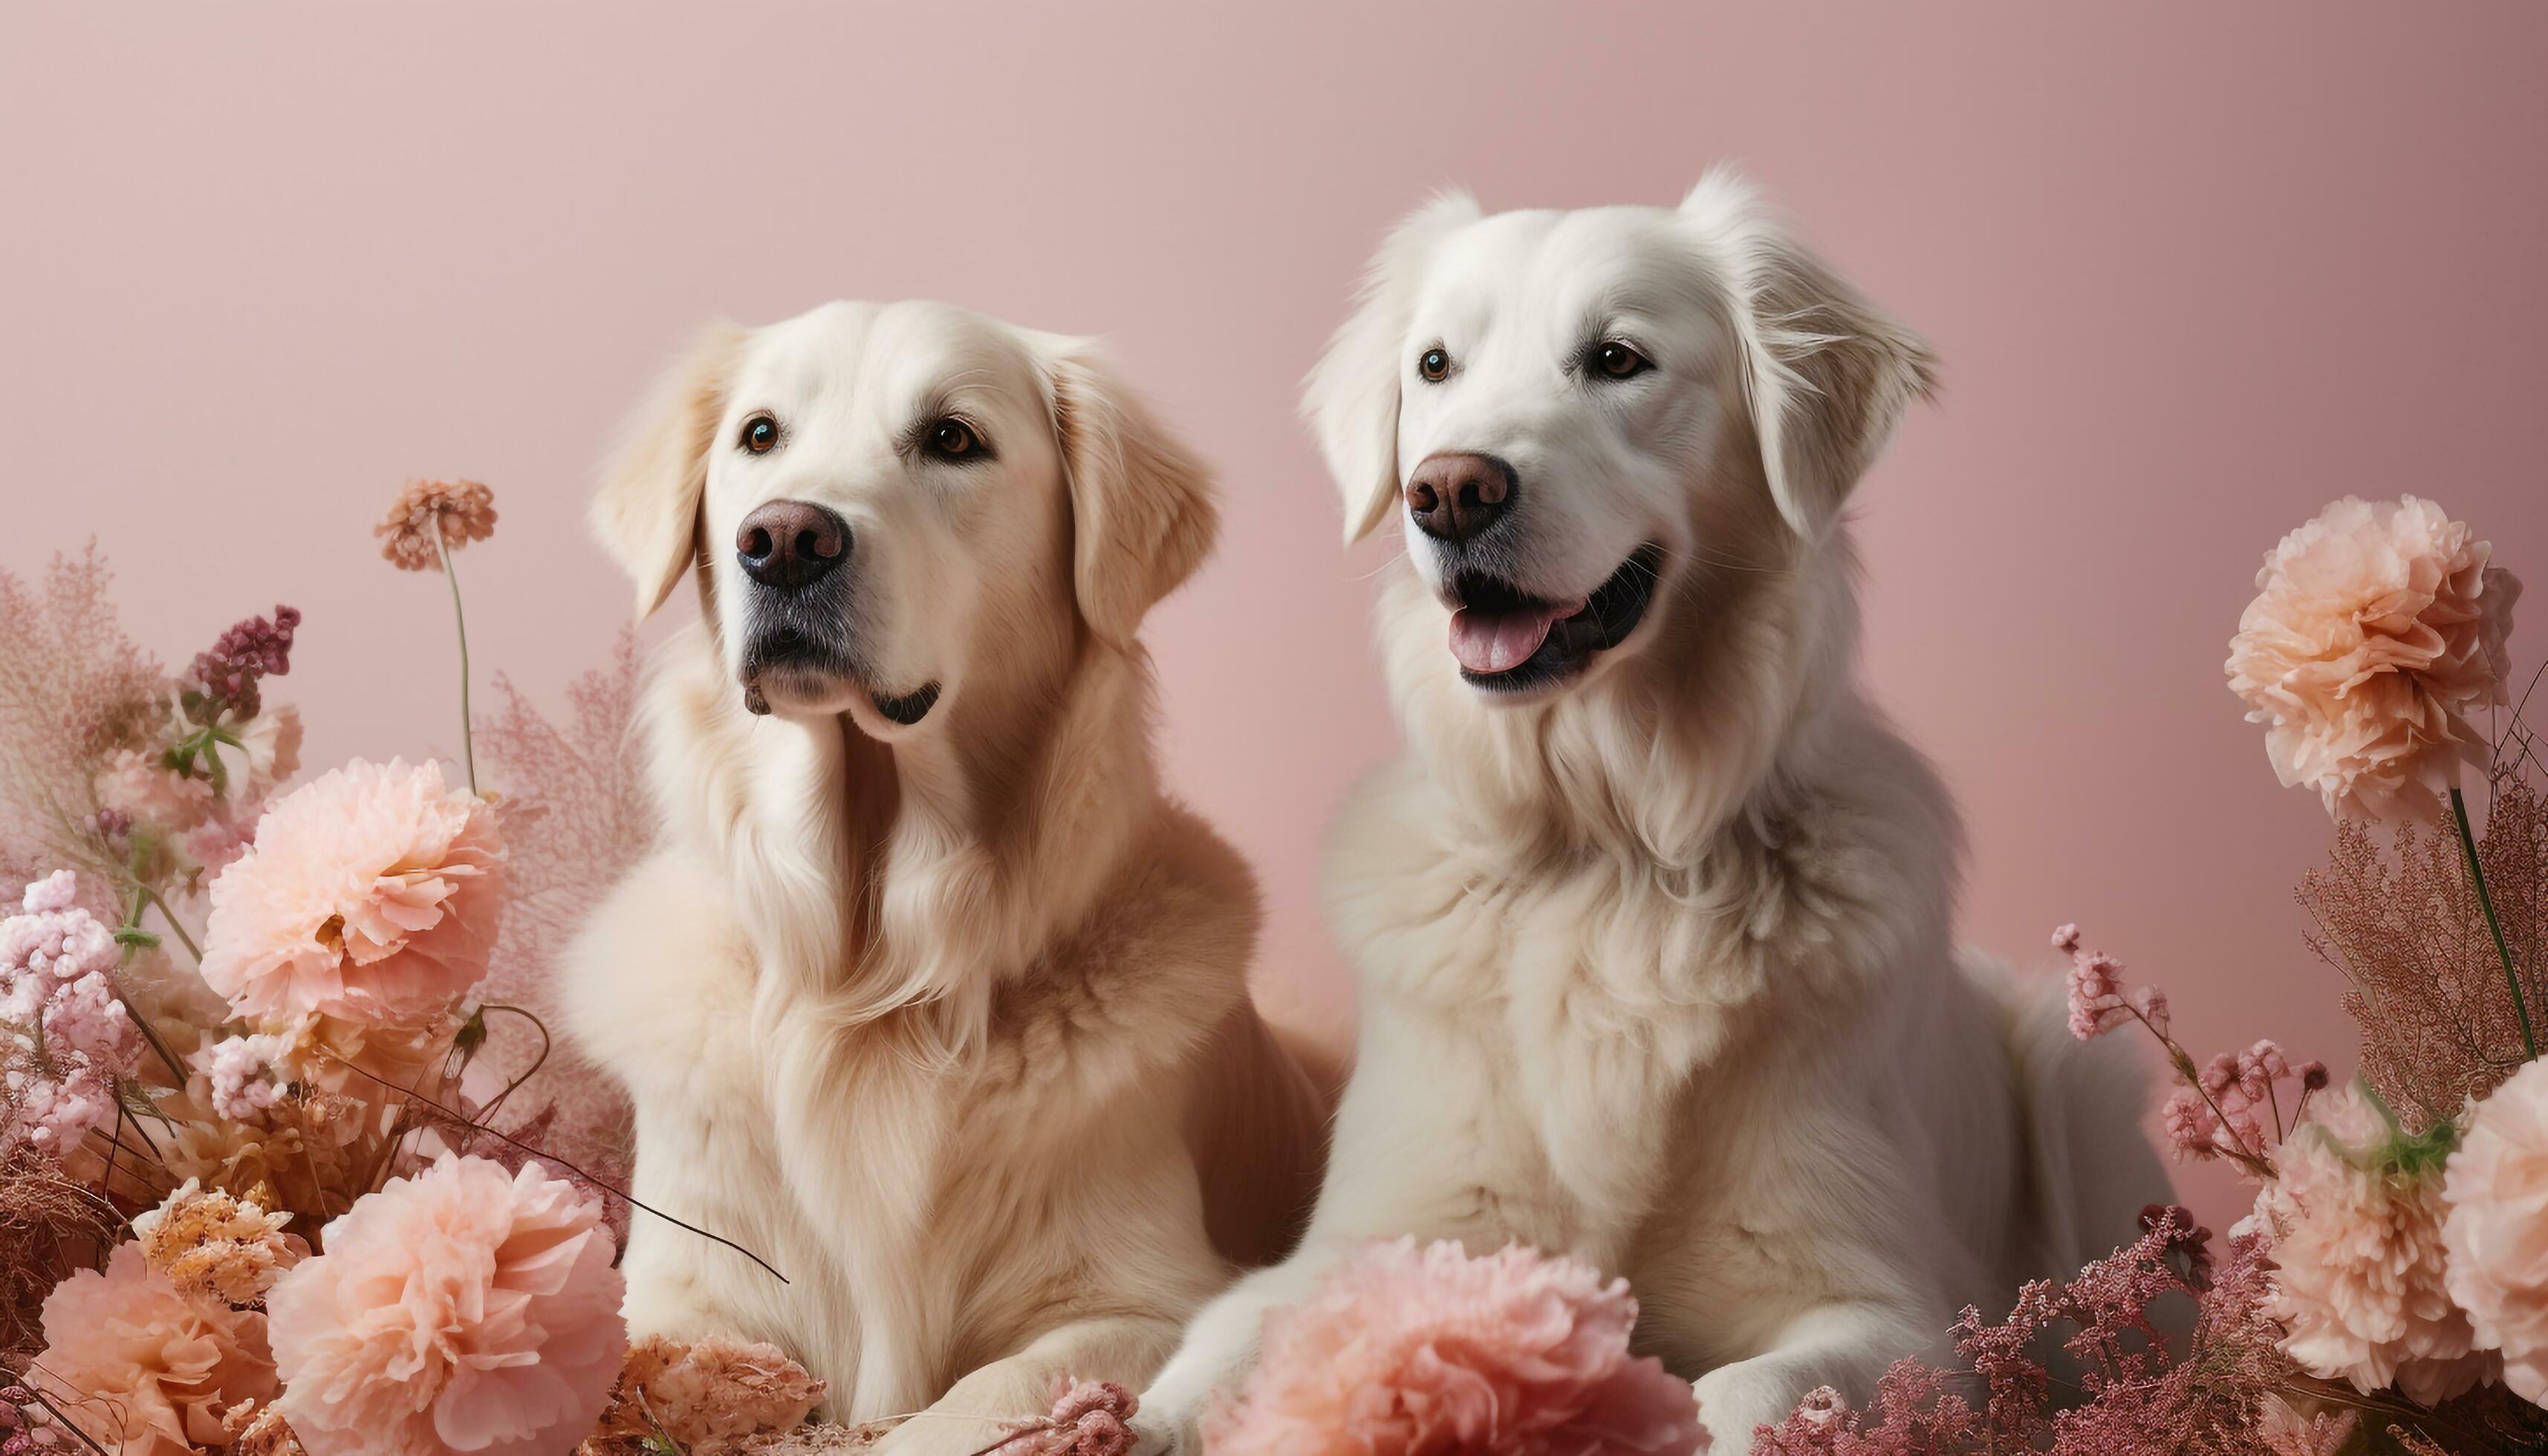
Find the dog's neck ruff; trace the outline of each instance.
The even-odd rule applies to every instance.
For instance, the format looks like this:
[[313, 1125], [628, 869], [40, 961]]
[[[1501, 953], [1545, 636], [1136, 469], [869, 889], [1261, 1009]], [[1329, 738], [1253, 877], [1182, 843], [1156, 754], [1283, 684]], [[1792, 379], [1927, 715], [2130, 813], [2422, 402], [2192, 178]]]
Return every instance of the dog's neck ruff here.
[[707, 651], [667, 669], [650, 718], [671, 833], [685, 838], [715, 865], [758, 954], [764, 1007], [810, 1005], [841, 1029], [889, 1023], [924, 1058], [958, 1056], [981, 1043], [1000, 985], [1030, 973], [1057, 939], [1076, 929], [1124, 866], [1161, 803], [1146, 734], [1151, 686], [1146, 654], [1090, 640], [1057, 691], [999, 735], [973, 734], [952, 720], [924, 739], [888, 745], [867, 738], [844, 717], [804, 721], [751, 716]]

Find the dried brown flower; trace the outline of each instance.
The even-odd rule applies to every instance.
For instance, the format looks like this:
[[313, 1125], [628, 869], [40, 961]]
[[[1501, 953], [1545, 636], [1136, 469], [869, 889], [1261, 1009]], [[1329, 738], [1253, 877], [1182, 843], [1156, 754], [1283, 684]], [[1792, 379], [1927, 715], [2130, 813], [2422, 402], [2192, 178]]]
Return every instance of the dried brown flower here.
[[[2317, 923], [2309, 948], [2348, 977], [2343, 1005], [2361, 1028], [2360, 1069], [2411, 1132], [2420, 1132], [2494, 1089], [2526, 1059], [2502, 963], [2481, 913], [2460, 845], [2445, 813], [2439, 830], [2402, 823], [2385, 843], [2375, 827], [2340, 820], [2327, 864], [2306, 874], [2297, 895]], [[2528, 775], [2502, 765], [2490, 779], [2479, 858], [2535, 1025], [2548, 1008], [2548, 950], [2542, 950], [2543, 917], [2548, 917], [2548, 801]]]
[[[621, 632], [608, 665], [580, 676], [566, 687], [568, 714], [554, 723], [500, 674], [495, 683], [500, 706], [474, 727], [490, 784], [502, 791], [498, 810], [508, 849], [507, 873], [511, 901], [481, 996], [486, 1003], [520, 1005], [555, 1027], [557, 999], [550, 977], [565, 937], [650, 847], [656, 823], [644, 786], [642, 753], [633, 727], [642, 663], [634, 632]], [[528, 1021], [495, 1014], [482, 1057], [511, 1080], [526, 1073], [545, 1049], [549, 1057], [537, 1075], [508, 1100], [492, 1124], [611, 1182], [623, 1181], [633, 1159], [628, 1103], [614, 1081], [565, 1046], [546, 1047]], [[615, 1217], [625, 1217], [625, 1204], [612, 1200]], [[537, 1138], [523, 1131], [542, 1118]]]
[[306, 1450], [279, 1410], [272, 1406], [249, 1402], [231, 1410], [224, 1418], [225, 1429], [228, 1433], [228, 1456], [307, 1456]]
[[[0, 1363], [15, 1368], [46, 1344], [37, 1316], [46, 1294], [65, 1274], [94, 1260], [95, 1252], [116, 1237], [122, 1218], [111, 1204], [65, 1175], [58, 1162], [23, 1145], [0, 1159]], [[0, 1093], [0, 1122], [15, 1116], [8, 1097]]]
[[437, 533], [441, 549], [456, 550], [473, 540], [491, 537], [497, 518], [490, 487], [476, 481], [417, 480], [410, 481], [374, 533], [384, 539], [383, 556], [401, 570], [427, 571], [440, 567]]
[[0, 895], [13, 904], [24, 882], [39, 872], [66, 864], [108, 869], [92, 784], [100, 764], [118, 749], [149, 747], [148, 734], [166, 717], [168, 681], [160, 665], [124, 634], [110, 596], [112, 575], [93, 543], [79, 557], [57, 555], [37, 585], [0, 571]]
[[214, 1298], [241, 1307], [255, 1303], [302, 1251], [298, 1241], [282, 1231], [291, 1215], [267, 1212], [251, 1199], [242, 1200], [217, 1189], [205, 1190], [192, 1178], [156, 1210], [134, 1223], [147, 1263], [167, 1276], [182, 1295]]
[[802, 1423], [826, 1387], [774, 1345], [711, 1337], [687, 1342], [653, 1336], [630, 1348], [609, 1409], [591, 1437], [579, 1448], [580, 1456], [607, 1456], [648, 1450], [647, 1439], [667, 1435], [688, 1456], [726, 1456], [751, 1448], [755, 1438], [787, 1432]]

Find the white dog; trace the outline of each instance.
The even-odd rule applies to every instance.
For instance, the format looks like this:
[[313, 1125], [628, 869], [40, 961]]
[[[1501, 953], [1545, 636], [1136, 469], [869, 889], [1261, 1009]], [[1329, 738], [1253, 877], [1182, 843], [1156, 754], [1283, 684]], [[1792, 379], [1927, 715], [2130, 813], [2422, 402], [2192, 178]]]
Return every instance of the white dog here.
[[674, 373], [595, 501], [594, 524], [651, 610], [694, 573], [705, 618], [671, 641], [650, 685], [646, 718], [665, 842], [600, 910], [571, 956], [566, 994], [574, 1033], [635, 1098], [640, 1199], [754, 1250], [787, 1276], [785, 1284], [726, 1247], [639, 1214], [625, 1262], [632, 1331], [775, 1340], [829, 1383], [831, 1412], [853, 1422], [906, 1414], [881, 1450], [951, 1454], [988, 1445], [999, 1422], [1045, 1411], [1059, 1374], [1141, 1383], [1172, 1350], [1184, 1320], [1243, 1263], [1275, 1257], [1310, 1201], [1320, 1148], [1316, 1096], [1255, 1016], [1243, 979], [1258, 916], [1248, 869], [1204, 824], [1162, 798], [1148, 749], [1151, 677], [1135, 629], [1208, 553], [1216, 517], [1204, 472], [1079, 341], [1035, 333], [940, 305], [840, 305], [754, 332], [717, 332]]
[[2060, 1004], [1959, 960], [1949, 936], [1959, 836], [1947, 792], [1851, 681], [1859, 624], [1843, 502], [1906, 407], [1932, 387], [1928, 352], [1775, 227], [1737, 180], [1714, 174], [1680, 207], [1482, 215], [1465, 195], [1437, 199], [1388, 237], [1357, 309], [1308, 382], [1306, 409], [1344, 496], [1348, 542], [1398, 516], [1408, 535], [1379, 611], [1386, 670], [1410, 751], [1358, 785], [1333, 832], [1326, 874], [1332, 925], [1361, 977], [1361, 1040], [1323, 1189], [1302, 1250], [1207, 1308], [1143, 1401], [1143, 1447], [1192, 1449], [1207, 1400], [1251, 1364], [1261, 1317], [1367, 1238], [1414, 1233], [1488, 1251], [1516, 1240], [1629, 1277], [1642, 1301], [1638, 1345], [1692, 1379], [1717, 1450], [1736, 1451], [1820, 1385], [1862, 1402], [1889, 1361], [1938, 1349], [1964, 1303], [2008, 1302], [2023, 1277], [2069, 1270], [2127, 1240], [2167, 1180], [2139, 1131], [2133, 1068], [2065, 1042]]

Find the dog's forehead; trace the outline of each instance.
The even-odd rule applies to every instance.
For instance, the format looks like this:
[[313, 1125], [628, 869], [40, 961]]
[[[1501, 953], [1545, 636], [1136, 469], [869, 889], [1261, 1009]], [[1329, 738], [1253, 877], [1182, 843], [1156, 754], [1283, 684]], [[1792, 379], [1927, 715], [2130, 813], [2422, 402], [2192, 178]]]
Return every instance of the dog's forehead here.
[[1653, 308], [1648, 296], [1682, 294], [1704, 268], [1700, 256], [1679, 229], [1675, 212], [1652, 207], [1606, 207], [1567, 211], [1515, 211], [1486, 217], [1446, 237], [1430, 258], [1416, 308], [1417, 318], [1476, 326], [1491, 318], [1536, 316], [1570, 322], [1588, 313], [1627, 302]]
[[1000, 320], [953, 306], [921, 300], [884, 304], [839, 301], [759, 331], [740, 376], [739, 395], [782, 398], [808, 403], [864, 397], [890, 409], [926, 394], [955, 387], [1031, 395], [1037, 375], [1031, 347], [1018, 330]]

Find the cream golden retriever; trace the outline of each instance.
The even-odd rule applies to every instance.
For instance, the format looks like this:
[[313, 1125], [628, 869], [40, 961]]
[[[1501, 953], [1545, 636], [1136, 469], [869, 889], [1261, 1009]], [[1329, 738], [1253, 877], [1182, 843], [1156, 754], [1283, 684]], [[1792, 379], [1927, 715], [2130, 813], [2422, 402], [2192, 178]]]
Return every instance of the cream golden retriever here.
[[661, 848], [603, 905], [571, 956], [566, 993], [573, 1032], [635, 1099], [639, 1198], [767, 1257], [786, 1283], [709, 1240], [640, 1214], [625, 1260], [632, 1331], [772, 1339], [830, 1383], [832, 1413], [852, 1422], [904, 1415], [883, 1450], [967, 1453], [988, 1444], [998, 1421], [1044, 1411], [1058, 1374], [1142, 1383], [1173, 1347], [1183, 1320], [1242, 1264], [1275, 1256], [1316, 1185], [1320, 1111], [1307, 1082], [1256, 1019], [1244, 980], [1258, 914], [1249, 870], [1206, 825], [1162, 796], [1147, 740], [1153, 687], [1137, 627], [1208, 553], [1216, 519], [1207, 474], [1081, 341], [1032, 332], [946, 306], [834, 304], [770, 328], [714, 332], [672, 375], [598, 494], [592, 520], [649, 612], [693, 575], [705, 611], [662, 652], [644, 721], [666, 829]]
[[2168, 1185], [2140, 1132], [2134, 1069], [2065, 1040], [2061, 1005], [1956, 954], [1950, 935], [1959, 836], [1948, 793], [1852, 681], [1859, 620], [1844, 501], [1907, 406], [1932, 388], [1928, 351], [1793, 240], [1733, 177], [1714, 174], [1678, 207], [1483, 215], [1465, 195], [1436, 199], [1387, 238], [1357, 309], [1308, 382], [1306, 410], [1343, 494], [1348, 542], [1396, 519], [1407, 542], [1385, 585], [1378, 632], [1409, 751], [1357, 786], [1332, 833], [1325, 879], [1333, 928], [1361, 977], [1360, 1046], [1313, 1223], [1299, 1253], [1211, 1304], [1143, 1400], [1143, 1448], [1191, 1450], [1208, 1401], [1251, 1363], [1261, 1317], [1366, 1238], [1412, 1233], [1487, 1251], [1517, 1239], [1630, 1278], [1643, 1304], [1638, 1343], [1694, 1383], [1717, 1451], [1736, 1451], [1820, 1385], [1863, 1402], [1888, 1362], [1939, 1347], [1964, 1303], [2007, 1302], [2023, 1277], [2068, 1270], [2137, 1233], [2136, 1215]]

